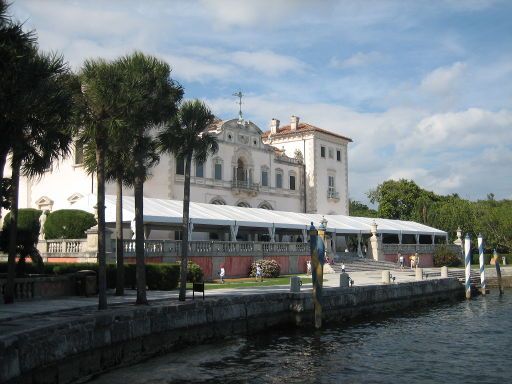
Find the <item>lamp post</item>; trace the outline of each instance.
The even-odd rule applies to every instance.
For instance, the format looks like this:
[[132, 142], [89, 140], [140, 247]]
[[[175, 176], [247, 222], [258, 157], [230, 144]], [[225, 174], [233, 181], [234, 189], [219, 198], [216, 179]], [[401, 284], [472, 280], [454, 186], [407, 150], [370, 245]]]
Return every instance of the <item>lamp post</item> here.
[[319, 227], [318, 232], [312, 223], [309, 231], [310, 237], [310, 246], [312, 269], [313, 296], [315, 327], [317, 329], [321, 329], [322, 319], [322, 297], [323, 275], [323, 267], [325, 259], [324, 257], [325, 253], [325, 245], [324, 243], [327, 220], [323, 217]]

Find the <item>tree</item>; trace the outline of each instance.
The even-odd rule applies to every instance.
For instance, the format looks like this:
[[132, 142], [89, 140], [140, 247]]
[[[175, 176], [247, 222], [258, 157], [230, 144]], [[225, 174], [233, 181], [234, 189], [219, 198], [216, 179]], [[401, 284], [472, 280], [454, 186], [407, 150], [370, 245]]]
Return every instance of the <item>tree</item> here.
[[23, 32], [22, 24], [12, 21], [7, 14], [8, 6], [4, 0], [0, 0], [0, 116], [0, 131], [2, 135], [0, 142], [0, 218], [2, 208], [9, 209], [11, 192], [11, 181], [3, 176], [4, 170], [11, 147], [12, 141], [15, 136], [16, 127], [11, 124], [15, 116], [26, 113], [24, 104], [20, 100], [30, 85], [26, 83], [26, 72], [30, 63], [30, 59], [36, 52], [36, 39], [33, 32]]
[[70, 128], [72, 117], [73, 102], [72, 95], [69, 85], [69, 75], [68, 68], [62, 58], [53, 54], [47, 55], [39, 53], [34, 49], [31, 57], [24, 57], [24, 73], [17, 73], [19, 82], [25, 85], [11, 102], [14, 106], [14, 110], [2, 121], [8, 128], [6, 141], [10, 143], [11, 159], [11, 187], [10, 205], [11, 209], [8, 265], [8, 279], [4, 299], [6, 303], [12, 303], [14, 299], [14, 284], [18, 206], [18, 195], [20, 174], [30, 177], [36, 177], [42, 175], [49, 168], [53, 161], [68, 154], [71, 139]]
[[377, 188], [368, 192], [367, 195], [372, 204], [379, 203], [378, 212], [379, 217], [402, 220], [411, 220], [414, 215], [414, 210], [417, 199], [421, 196], [423, 190], [413, 181], [404, 179], [396, 180], [388, 180], [377, 186]]
[[351, 216], [362, 217], [371, 217], [375, 218], [378, 217], [377, 211], [368, 207], [368, 206], [358, 201], [354, 200], [349, 200], [349, 215]]
[[151, 131], [156, 127], [172, 119], [177, 111], [177, 106], [183, 95], [183, 88], [170, 78], [170, 68], [168, 64], [153, 57], [136, 52], [119, 59], [116, 64], [121, 68], [122, 77], [121, 86], [122, 114], [128, 133], [131, 138], [129, 149], [133, 155], [134, 173], [135, 227], [136, 246], [137, 304], [147, 304], [144, 256], [143, 198], [143, 185], [149, 174], [149, 168], [159, 161], [155, 151], [156, 145], [151, 136]]
[[158, 138], [162, 152], [166, 152], [174, 154], [176, 158], [183, 158], [185, 162], [185, 175], [183, 209], [183, 221], [182, 225], [183, 237], [181, 249], [180, 285], [179, 300], [184, 301], [186, 297], [186, 286], [188, 255], [189, 229], [190, 179], [190, 173], [192, 158], [198, 163], [204, 163], [209, 155], [217, 152], [218, 148], [217, 138], [207, 133], [207, 129], [214, 121], [214, 116], [206, 105], [198, 100], [184, 102], [177, 115], [166, 128], [159, 133]]
[[87, 151], [87, 146], [94, 146], [96, 161], [97, 189], [98, 239], [98, 276], [99, 300], [98, 309], [107, 309], [106, 291], [107, 287], [106, 281], [105, 222], [105, 157], [108, 138], [118, 132], [123, 125], [120, 115], [119, 98], [120, 93], [121, 74], [115, 64], [99, 59], [97, 60], [86, 60], [79, 74], [81, 92], [78, 101], [81, 125], [77, 133], [78, 142], [82, 144]]

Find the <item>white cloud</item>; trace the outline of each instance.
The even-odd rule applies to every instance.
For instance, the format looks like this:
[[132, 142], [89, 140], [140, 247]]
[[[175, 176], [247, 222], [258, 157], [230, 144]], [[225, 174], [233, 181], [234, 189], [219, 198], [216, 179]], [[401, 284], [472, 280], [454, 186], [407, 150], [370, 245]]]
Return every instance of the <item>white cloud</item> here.
[[451, 92], [454, 86], [456, 86], [458, 81], [466, 68], [466, 64], [462, 62], [457, 62], [448, 67], [441, 67], [434, 70], [424, 77], [421, 83], [421, 89], [428, 92], [436, 94], [445, 94]]
[[347, 58], [343, 60], [341, 60], [335, 57], [331, 58], [329, 64], [331, 67], [343, 69], [348, 68], [359, 67], [366, 66], [379, 61], [383, 59], [384, 56], [380, 53], [376, 51], [369, 52], [358, 52]]
[[246, 51], [236, 51], [229, 55], [230, 60], [235, 64], [264, 74], [270, 76], [274, 76], [282, 74], [286, 72], [300, 72], [305, 68], [305, 64], [295, 58], [290, 56], [280, 55], [270, 51], [265, 50], [263, 51], [248, 52]]

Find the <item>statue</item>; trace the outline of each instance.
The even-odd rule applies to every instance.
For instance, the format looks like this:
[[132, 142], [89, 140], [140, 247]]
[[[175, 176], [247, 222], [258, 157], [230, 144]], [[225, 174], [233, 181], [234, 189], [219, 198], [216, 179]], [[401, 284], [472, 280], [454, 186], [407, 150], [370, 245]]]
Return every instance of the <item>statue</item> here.
[[39, 219], [40, 228], [39, 235], [39, 240], [45, 240], [45, 228], [44, 228], [47, 217], [47, 212], [49, 211], [44, 210], [40, 216]]

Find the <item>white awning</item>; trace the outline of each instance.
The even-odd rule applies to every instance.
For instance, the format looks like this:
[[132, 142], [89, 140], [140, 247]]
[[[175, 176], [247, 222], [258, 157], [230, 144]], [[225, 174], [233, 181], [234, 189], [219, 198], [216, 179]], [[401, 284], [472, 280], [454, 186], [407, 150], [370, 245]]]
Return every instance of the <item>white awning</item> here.
[[[233, 226], [255, 228], [295, 229], [299, 230], [308, 229], [312, 223], [318, 228], [323, 217], [327, 220], [327, 232], [335, 232], [339, 234], [371, 234], [371, 225], [375, 220], [378, 233], [435, 235], [446, 236], [446, 232], [416, 222], [385, 219], [335, 215], [308, 214], [283, 211], [275, 211], [258, 208], [251, 208], [190, 202], [190, 221], [195, 226], [201, 225], [222, 226]], [[144, 214], [143, 218], [145, 224], [163, 225], [168, 224], [178, 225], [182, 223], [182, 216], [183, 202], [178, 200], [172, 200], [152, 198], [143, 198]], [[116, 195], [105, 195], [106, 223], [115, 223]], [[135, 209], [133, 196], [123, 196], [123, 218], [125, 222], [133, 221]], [[96, 199], [93, 194], [73, 204], [70, 208], [82, 209], [93, 213]]]

